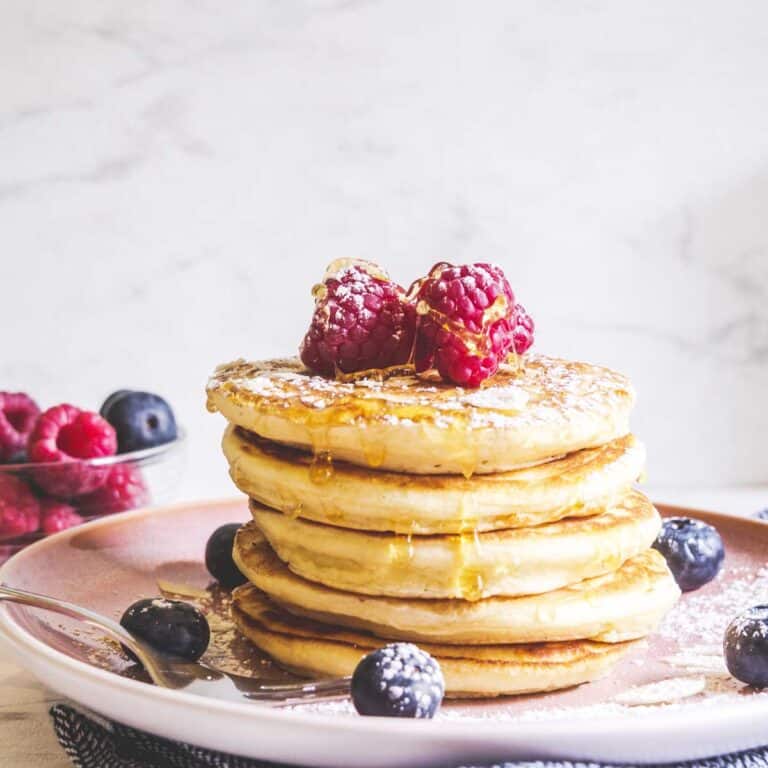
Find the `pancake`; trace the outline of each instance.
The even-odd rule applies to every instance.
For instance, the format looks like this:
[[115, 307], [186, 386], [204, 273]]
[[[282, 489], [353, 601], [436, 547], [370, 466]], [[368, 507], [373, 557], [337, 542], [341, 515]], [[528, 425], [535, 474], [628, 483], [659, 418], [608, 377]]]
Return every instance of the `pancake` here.
[[[426, 644], [420, 646], [439, 661], [445, 680], [447, 697], [484, 697], [548, 691], [574, 686], [601, 677], [623, 656], [639, 644], [632, 642], [609, 644], [582, 640], [563, 643], [544, 643], [521, 645], [461, 646]], [[330, 627], [308, 619], [298, 618], [283, 611], [252, 585], [243, 585], [233, 593], [232, 614], [239, 631], [282, 666], [298, 674], [314, 678], [350, 676], [363, 655], [381, 647], [382, 642], [370, 634]]]
[[629, 560], [614, 572], [540, 595], [521, 597], [493, 597], [477, 601], [442, 599], [411, 599], [360, 595], [327, 587], [296, 575], [277, 557], [252, 521], [242, 527], [236, 536], [233, 551], [235, 562], [248, 580], [293, 614], [306, 616], [328, 624], [368, 631], [381, 638], [456, 644], [499, 644], [590, 639], [617, 643], [647, 635], [681, 594], [662, 555], [651, 548]]
[[393, 534], [351, 531], [290, 517], [251, 501], [251, 509], [255, 522], [279, 558], [300, 576], [336, 589], [362, 594], [414, 598], [459, 598], [475, 600], [496, 595], [517, 596], [547, 592], [593, 577], [614, 571], [623, 563], [652, 545], [661, 526], [660, 516], [647, 498], [638, 492], [631, 492], [624, 499], [601, 514], [587, 518], [574, 518], [536, 527], [463, 535], [406, 536]]
[[593, 515], [624, 496], [645, 468], [645, 448], [630, 434], [602, 446], [584, 450], [530, 468], [490, 475], [477, 475], [468, 479], [460, 475], [413, 475], [363, 468], [344, 462], [334, 462], [332, 478], [318, 473], [310, 453], [268, 441], [230, 425], [224, 434], [223, 449], [230, 466], [230, 474], [240, 490], [268, 507], [310, 520], [358, 530], [391, 531], [407, 534], [462, 533], [469, 529], [483, 531], [539, 525], [567, 517]]
[[502, 472], [545, 461], [553, 457], [604, 444], [629, 433], [628, 418], [635, 399], [629, 379], [604, 367], [534, 355], [526, 357], [522, 368], [505, 365], [478, 389], [470, 390], [444, 383], [435, 376], [395, 376], [382, 380], [369, 378], [352, 381], [333, 380], [310, 374], [297, 359], [248, 362], [242, 360], [219, 366], [207, 384], [208, 406], [234, 424], [270, 440], [299, 447], [357, 465], [417, 474], [482, 474]]

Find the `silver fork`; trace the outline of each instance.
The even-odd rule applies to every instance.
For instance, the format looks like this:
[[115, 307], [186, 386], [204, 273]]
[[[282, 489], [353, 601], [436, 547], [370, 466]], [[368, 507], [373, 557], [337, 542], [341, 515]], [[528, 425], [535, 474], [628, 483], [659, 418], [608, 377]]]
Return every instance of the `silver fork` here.
[[6, 586], [0, 584], [0, 601], [7, 601], [64, 615], [76, 619], [101, 630], [128, 648], [142, 664], [154, 684], [165, 688], [180, 689], [201, 696], [232, 701], [245, 700], [268, 703], [276, 706], [306, 701], [339, 699], [349, 695], [350, 678], [328, 679], [304, 683], [265, 685], [254, 679], [213, 669], [198, 663], [184, 662], [156, 650], [130, 633], [118, 623], [93, 611], [62, 600]]

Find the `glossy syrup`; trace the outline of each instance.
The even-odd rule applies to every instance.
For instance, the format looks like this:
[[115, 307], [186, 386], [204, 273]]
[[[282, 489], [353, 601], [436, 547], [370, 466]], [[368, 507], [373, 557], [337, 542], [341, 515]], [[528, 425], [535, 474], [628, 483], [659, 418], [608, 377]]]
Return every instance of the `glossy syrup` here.
[[[472, 493], [467, 493], [462, 498], [460, 511], [460, 533], [452, 538], [456, 548], [456, 596], [464, 600], [475, 601], [482, 599], [486, 585], [483, 571], [477, 564], [481, 546]], [[322, 411], [314, 416], [311, 425], [307, 424], [313, 456], [309, 466], [309, 476], [314, 485], [323, 486], [332, 482], [335, 474], [334, 460], [330, 449], [331, 443], [330, 435], [335, 423], [339, 423], [339, 412], [333, 417]], [[392, 566], [407, 568], [414, 558], [414, 532], [418, 527], [418, 521], [412, 520], [410, 526], [411, 530], [407, 534], [397, 533], [392, 536], [388, 546], [388, 560]], [[367, 465], [373, 470], [381, 466], [386, 452], [380, 442], [362, 425], [359, 432], [360, 446]], [[471, 438], [464, 443], [462, 457], [462, 474], [469, 480], [478, 468], [478, 447]], [[465, 410], [450, 414], [452, 419], [466, 427], [468, 416]], [[292, 517], [301, 516], [301, 504], [290, 504], [283, 508]], [[422, 424], [423, 439], [428, 440], [431, 427]], [[366, 402], [365, 407], [369, 418], [375, 402]], [[354, 413], [350, 410], [341, 421], [354, 420]], [[390, 530], [402, 529], [402, 523], [392, 523]], [[412, 413], [418, 411], [417, 407], [411, 406]]]
[[318, 485], [324, 485], [332, 480], [335, 472], [332, 456], [329, 451], [322, 451], [314, 454], [309, 469], [309, 475], [312, 482]]
[[393, 536], [389, 544], [388, 553], [390, 564], [407, 566], [412, 560], [414, 556], [413, 535], [410, 533], [406, 535], [397, 535]]
[[315, 485], [325, 485], [333, 479], [335, 472], [332, 454], [330, 448], [330, 424], [319, 423], [308, 428], [313, 457], [309, 467], [309, 478]]
[[457, 595], [462, 599], [470, 601], [480, 600], [483, 596], [486, 584], [482, 570], [475, 564], [479, 559], [481, 548], [477, 519], [472, 495], [466, 494], [462, 498], [459, 512], [460, 516], [460, 533], [455, 539], [457, 565], [456, 586]]

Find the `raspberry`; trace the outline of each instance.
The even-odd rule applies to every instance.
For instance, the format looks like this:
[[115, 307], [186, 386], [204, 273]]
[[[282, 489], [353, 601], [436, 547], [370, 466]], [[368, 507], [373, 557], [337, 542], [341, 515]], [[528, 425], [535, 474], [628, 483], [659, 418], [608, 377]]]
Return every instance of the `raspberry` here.
[[117, 444], [114, 428], [97, 414], [81, 410], [71, 405], [63, 404], [48, 409], [41, 415], [29, 438], [27, 449], [30, 462], [50, 464], [35, 470], [34, 475], [35, 482], [49, 494], [63, 498], [71, 498], [89, 493], [102, 485], [106, 480], [110, 470], [107, 466], [94, 466], [82, 460], [106, 457], [116, 454]]
[[40, 504], [37, 498], [27, 484], [18, 477], [5, 473], [0, 473], [0, 539], [7, 539], [12, 538], [36, 531], [39, 527], [40, 515]]
[[330, 377], [340, 372], [344, 374], [377, 369], [381, 370], [403, 365], [409, 361], [412, 351], [415, 327], [415, 309], [406, 299], [404, 290], [390, 279], [377, 265], [359, 260], [341, 260], [329, 266], [323, 283], [314, 289], [316, 304], [310, 327], [301, 345], [300, 354], [303, 363], [312, 371]]
[[44, 534], [52, 534], [70, 528], [83, 522], [83, 518], [78, 514], [72, 506], [54, 499], [45, 499], [40, 501], [41, 513], [41, 529]]
[[495, 373], [513, 346], [513, 334], [515, 298], [508, 281], [499, 267], [484, 263], [456, 266], [439, 262], [430, 272], [429, 276], [411, 289], [416, 295], [417, 311], [421, 318], [418, 330], [415, 361], [417, 373], [436, 367], [443, 378], [459, 386], [476, 387]]
[[535, 325], [533, 320], [527, 313], [524, 307], [518, 303], [514, 309], [515, 321], [513, 329], [513, 344], [515, 353], [522, 356], [532, 345], [534, 341], [534, 335]]
[[149, 503], [149, 493], [139, 468], [129, 464], [118, 464], [111, 468], [105, 483], [99, 488], [85, 496], [78, 499], [77, 504], [79, 512], [84, 515], [98, 515], [109, 514], [132, 509], [143, 506]]
[[28, 438], [40, 414], [40, 410], [36, 403], [27, 395], [23, 393], [0, 392], [0, 462], [13, 460], [23, 453]]

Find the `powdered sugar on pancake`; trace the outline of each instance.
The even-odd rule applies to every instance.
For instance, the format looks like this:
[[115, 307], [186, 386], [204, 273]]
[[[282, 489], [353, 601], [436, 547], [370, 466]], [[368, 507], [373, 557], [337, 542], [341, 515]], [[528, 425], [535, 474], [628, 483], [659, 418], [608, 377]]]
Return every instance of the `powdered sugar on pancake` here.
[[352, 381], [334, 380], [310, 374], [296, 358], [253, 362], [241, 360], [219, 366], [208, 382], [208, 393], [232, 397], [259, 410], [298, 408], [311, 412], [340, 410], [348, 420], [350, 407], [361, 405], [360, 422], [376, 419], [392, 423], [408, 420], [448, 427], [454, 426], [458, 417], [471, 428], [502, 427], [511, 423], [529, 425], [556, 420], [572, 420], [630, 409], [635, 399], [631, 384], [625, 376], [603, 367], [531, 354], [521, 368], [506, 365], [480, 388], [473, 390], [445, 384], [435, 376], [398, 375], [383, 379], [370, 377]]

